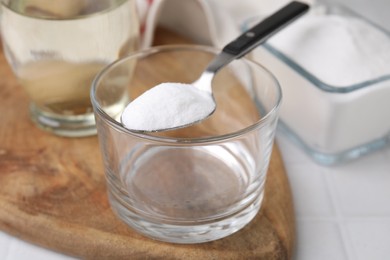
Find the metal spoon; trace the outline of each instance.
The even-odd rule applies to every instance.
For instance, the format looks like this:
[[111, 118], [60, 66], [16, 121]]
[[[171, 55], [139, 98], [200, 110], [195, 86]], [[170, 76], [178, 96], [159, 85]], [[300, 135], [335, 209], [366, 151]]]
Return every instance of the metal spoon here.
[[242, 57], [267, 40], [271, 36], [308, 11], [309, 7], [308, 5], [297, 1], [293, 1], [278, 11], [254, 26], [226, 45], [222, 50], [209, 64], [198, 80], [192, 83], [192, 85], [204, 91], [208, 91], [212, 95], [212, 85], [211, 83], [214, 76], [219, 70], [234, 60]]
[[[240, 58], [262, 43], [274, 34], [303, 14], [308, 11], [309, 7], [308, 5], [297, 1], [293, 1], [282, 8], [278, 11], [248, 30], [231, 42], [226, 45], [222, 50], [209, 64], [198, 80], [190, 84], [194, 87], [202, 91], [202, 93], [207, 92], [212, 98], [212, 80], [217, 72], [232, 61]], [[134, 131], [149, 132], [166, 131], [191, 125], [203, 120], [212, 114], [215, 109], [215, 102], [214, 104], [214, 109], [211, 109], [207, 115], [192, 122], [184, 122], [169, 128], [143, 129], [135, 129], [125, 123], [123, 118], [125, 113], [123, 113], [121, 119], [124, 126], [129, 129]]]

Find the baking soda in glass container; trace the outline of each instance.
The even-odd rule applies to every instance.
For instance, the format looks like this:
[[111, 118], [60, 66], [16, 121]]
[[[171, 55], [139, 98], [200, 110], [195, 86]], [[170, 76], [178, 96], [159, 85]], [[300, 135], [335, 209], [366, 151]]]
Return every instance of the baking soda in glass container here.
[[316, 6], [312, 12], [271, 38], [264, 46], [255, 50], [254, 57], [271, 70], [282, 84], [284, 99], [281, 111], [281, 128], [314, 159], [321, 164], [332, 164], [350, 160], [379, 149], [390, 143], [390, 121], [387, 116], [390, 109], [390, 34], [372, 23], [341, 6]]

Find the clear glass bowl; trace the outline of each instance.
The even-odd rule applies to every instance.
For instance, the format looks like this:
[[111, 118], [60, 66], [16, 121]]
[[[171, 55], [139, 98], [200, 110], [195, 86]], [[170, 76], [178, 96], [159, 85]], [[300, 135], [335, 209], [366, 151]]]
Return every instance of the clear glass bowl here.
[[[390, 74], [386, 74], [354, 84], [341, 86], [328, 84], [323, 81], [267, 42], [262, 46], [256, 49], [253, 54], [253, 58], [268, 68], [276, 76], [282, 87], [284, 98], [280, 114], [280, 121], [279, 128], [285, 133], [309, 155], [318, 163], [327, 165], [345, 162], [359, 157], [382, 148], [390, 143], [390, 121], [388, 117], [390, 109]], [[346, 17], [354, 17], [372, 26], [372, 30], [378, 30], [384, 33], [390, 42], [390, 33], [341, 5], [318, 5], [312, 7], [311, 12], [315, 14], [335, 14]], [[245, 24], [252, 23], [252, 18]], [[334, 62], [338, 62], [337, 58]]]
[[103, 156], [110, 202], [113, 209], [124, 222], [142, 234], [160, 240], [177, 243], [199, 243], [222, 238], [239, 230], [254, 218], [261, 207], [265, 183], [281, 99], [281, 90], [277, 81], [268, 71], [258, 64], [245, 59], [237, 60], [217, 73], [212, 83], [214, 97], [218, 106], [213, 115], [201, 122], [192, 126], [171, 131], [148, 134], [130, 131], [123, 127], [119, 120], [120, 114], [126, 104], [148, 89], [163, 82], [192, 82], [197, 79], [206, 66], [216, 54], [217, 50], [211, 48], [190, 46], [170, 46], [168, 47], [157, 47], [136, 53], [113, 64], [99, 74], [92, 87], [91, 97], [96, 119], [101, 150]]

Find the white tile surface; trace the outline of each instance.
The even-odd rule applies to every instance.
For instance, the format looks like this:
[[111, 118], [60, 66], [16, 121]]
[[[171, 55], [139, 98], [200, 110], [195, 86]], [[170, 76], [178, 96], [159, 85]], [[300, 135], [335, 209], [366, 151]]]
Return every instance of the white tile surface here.
[[336, 222], [330, 221], [321, 221], [313, 220], [307, 221], [298, 221], [298, 233], [297, 231], [298, 242], [295, 255], [295, 258], [301, 260], [342, 260], [347, 259], [347, 255], [342, 237], [340, 231]]
[[371, 260], [384, 260], [390, 258], [390, 218], [385, 219], [363, 220], [352, 221], [348, 222], [347, 227], [354, 249], [357, 253], [357, 259], [360, 260], [370, 259]]
[[349, 217], [377, 217], [390, 216], [390, 165], [387, 165], [386, 160], [378, 154], [377, 156], [369, 158], [371, 160], [362, 160], [346, 166], [327, 171], [332, 178], [332, 182], [335, 188], [336, 195], [338, 198], [340, 204], [340, 208], [344, 216]]
[[390, 253], [390, 147], [356, 161], [337, 166], [327, 167], [316, 165], [305, 157], [302, 152], [280, 133], [277, 135], [279, 147], [282, 153], [293, 193], [297, 219], [297, 248], [295, 259], [299, 260], [306, 259], [346, 259], [350, 260], [377, 259], [389, 259]]
[[7, 259], [10, 248], [10, 243], [11, 245], [12, 238], [7, 235], [4, 233], [0, 232], [0, 259]]
[[[5, 260], [47, 260], [45, 259], [52, 260], [70, 260], [75, 259], [68, 256], [46, 249], [34, 245], [12, 237], [4, 233], [0, 233], [0, 259]], [[2, 250], [6, 250], [6, 254], [2, 255]], [[1, 237], [6, 241], [1, 241]]]
[[296, 212], [297, 218], [308, 217], [315, 217], [319, 218], [330, 217], [334, 215], [334, 209], [329, 198], [329, 193], [326, 180], [324, 175], [321, 171], [319, 167], [314, 165], [292, 164], [286, 170], [289, 177], [290, 184], [293, 191], [293, 199]]

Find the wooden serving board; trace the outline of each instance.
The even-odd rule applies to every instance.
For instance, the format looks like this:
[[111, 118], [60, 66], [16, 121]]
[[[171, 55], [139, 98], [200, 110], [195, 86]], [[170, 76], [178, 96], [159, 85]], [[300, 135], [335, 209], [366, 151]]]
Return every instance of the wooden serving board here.
[[[192, 245], [179, 245], [160, 242], [143, 237], [129, 228], [112, 214], [107, 198], [105, 182], [97, 136], [75, 139], [58, 137], [47, 133], [35, 127], [28, 117], [28, 98], [18, 84], [5, 60], [3, 52], [0, 51], [0, 210], [0, 229], [12, 235], [41, 246], [80, 258], [93, 259], [265, 259], [291, 259], [295, 238], [294, 215], [290, 189], [278, 148], [274, 147], [266, 186], [265, 199], [261, 210], [254, 220], [242, 230], [226, 238], [207, 243]], [[189, 43], [189, 41], [161, 28], [156, 35], [155, 45], [173, 43]]]

